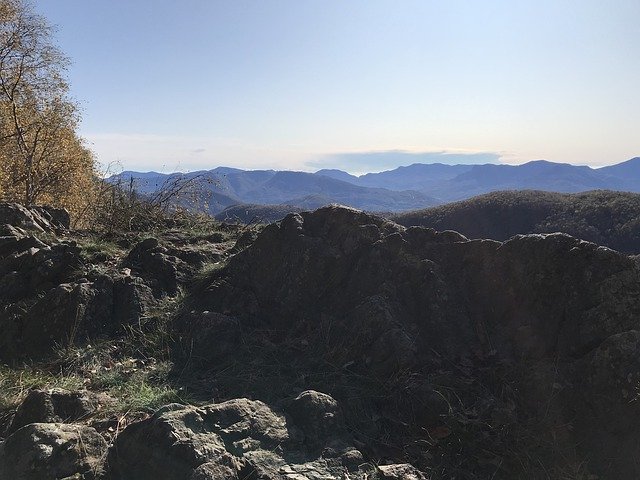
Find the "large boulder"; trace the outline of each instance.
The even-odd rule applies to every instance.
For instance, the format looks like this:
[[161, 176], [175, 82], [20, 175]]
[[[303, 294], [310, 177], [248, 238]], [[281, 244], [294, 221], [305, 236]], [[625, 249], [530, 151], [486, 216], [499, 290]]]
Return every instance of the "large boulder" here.
[[72, 478], [89, 480], [96, 478], [100, 473], [107, 449], [107, 443], [93, 428], [81, 425], [73, 425], [50, 423], [33, 423], [21, 428], [8, 437], [0, 446], [0, 478], [15, 480], [46, 480]]
[[17, 303], [0, 312], [0, 326], [5, 333], [0, 339], [0, 359], [14, 359], [22, 357], [36, 358], [45, 356], [58, 347], [66, 347], [103, 335], [116, 333], [124, 325], [137, 324], [155, 302], [150, 288], [139, 279], [123, 276], [115, 276], [101, 275], [90, 281], [81, 278], [76, 282], [59, 284], [25, 305]]
[[33, 236], [20, 229], [8, 226], [0, 226], [0, 275], [2, 279], [0, 283], [0, 299], [8, 301], [15, 301], [25, 299], [52, 288], [60, 284], [76, 279], [84, 267], [80, 254], [80, 250], [75, 242], [68, 242], [64, 241], [51, 245], [45, 244]]
[[326, 394], [311, 390], [303, 392], [295, 398], [287, 409], [287, 413], [291, 416], [294, 422], [304, 433], [307, 446], [313, 450], [325, 447], [329, 442], [342, 441], [346, 435], [346, 429], [342, 412], [336, 400]]

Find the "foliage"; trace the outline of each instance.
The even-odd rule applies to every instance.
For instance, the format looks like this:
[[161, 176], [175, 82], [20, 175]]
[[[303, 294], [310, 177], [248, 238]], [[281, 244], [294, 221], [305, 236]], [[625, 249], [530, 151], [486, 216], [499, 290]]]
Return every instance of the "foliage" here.
[[77, 134], [79, 115], [77, 106], [69, 96], [69, 87], [65, 74], [69, 61], [53, 42], [53, 29], [44, 18], [34, 13], [31, 5], [24, 0], [3, 0], [0, 7], [0, 194], [4, 200], [19, 201], [27, 205], [46, 203], [69, 209], [73, 215], [79, 213], [93, 190], [95, 181], [94, 158]]
[[118, 232], [135, 232], [158, 230], [179, 226], [183, 228], [203, 223], [209, 224], [213, 221], [206, 213], [207, 205], [203, 203], [206, 197], [203, 193], [204, 183], [209, 181], [202, 176], [185, 176], [178, 174], [171, 176], [151, 194], [140, 193], [134, 179], [117, 175], [99, 182], [96, 194], [83, 215], [90, 219], [94, 229], [111, 234]]

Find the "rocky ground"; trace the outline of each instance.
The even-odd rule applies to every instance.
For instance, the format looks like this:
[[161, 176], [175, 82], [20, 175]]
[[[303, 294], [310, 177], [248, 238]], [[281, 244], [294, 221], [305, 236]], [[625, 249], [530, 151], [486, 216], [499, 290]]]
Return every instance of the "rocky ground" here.
[[634, 479], [640, 477], [640, 414], [637, 389], [640, 381], [640, 273], [637, 259], [563, 234], [516, 236], [506, 241], [470, 240], [459, 234], [420, 227], [408, 228], [349, 208], [331, 207], [287, 216], [283, 221], [264, 227], [239, 227], [214, 222], [174, 225], [152, 233], [103, 236], [90, 232], [69, 232], [65, 212], [0, 204], [0, 361], [0, 479], [365, 479]]

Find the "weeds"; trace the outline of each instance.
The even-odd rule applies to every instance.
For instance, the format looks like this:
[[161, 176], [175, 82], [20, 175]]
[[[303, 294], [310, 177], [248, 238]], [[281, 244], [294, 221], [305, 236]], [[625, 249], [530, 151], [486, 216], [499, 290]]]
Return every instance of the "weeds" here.
[[104, 416], [154, 409], [166, 403], [185, 402], [189, 396], [172, 384], [170, 350], [171, 343], [170, 322], [174, 313], [182, 304], [183, 294], [174, 297], [163, 299], [139, 324], [127, 326], [123, 335], [116, 339], [106, 339], [90, 345], [73, 346], [57, 350], [54, 355], [45, 361], [13, 367], [0, 366], [0, 414], [15, 408], [31, 389], [45, 389], [60, 388], [70, 390], [86, 389], [93, 392], [106, 394], [113, 400], [99, 413]]
[[94, 237], [79, 243], [82, 253], [85, 258], [91, 262], [98, 262], [123, 255], [124, 253], [123, 249], [114, 242], [98, 237]]
[[0, 411], [15, 407], [26, 395], [29, 390], [36, 388], [48, 389], [57, 388], [69, 389], [69, 390], [81, 388], [83, 385], [83, 379], [73, 374], [66, 374], [62, 372], [49, 370], [44, 366], [33, 364], [26, 364], [17, 369], [6, 366], [0, 366]]

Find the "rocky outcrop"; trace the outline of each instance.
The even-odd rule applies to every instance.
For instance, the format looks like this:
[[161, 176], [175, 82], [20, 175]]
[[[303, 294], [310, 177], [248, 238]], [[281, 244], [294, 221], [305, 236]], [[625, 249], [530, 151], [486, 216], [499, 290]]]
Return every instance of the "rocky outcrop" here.
[[141, 241], [133, 247], [123, 262], [123, 266], [131, 268], [134, 274], [144, 279], [147, 284], [151, 287], [156, 297], [177, 295], [179, 286], [188, 283], [196, 272], [207, 262], [220, 260], [223, 256], [222, 251], [211, 247], [208, 251], [194, 249], [185, 244], [178, 248], [160, 244], [158, 239], [151, 237]]
[[[390, 435], [395, 445], [405, 442], [406, 457], [426, 471], [461, 468], [448, 463], [457, 443], [477, 474], [509, 479], [520, 467], [512, 451], [518, 417], [540, 422], [547, 438], [535, 447], [548, 464], [563, 469], [561, 457], [588, 458], [588, 468], [596, 474], [619, 475], [611, 478], [634, 478], [640, 474], [633, 458], [637, 458], [637, 403], [630, 402], [635, 364], [635, 334], [640, 316], [640, 272], [635, 259], [563, 234], [517, 236], [505, 242], [468, 239], [459, 234], [417, 227], [407, 228], [348, 208], [328, 207], [314, 212], [288, 215], [281, 223], [268, 226], [248, 248], [231, 258], [225, 268], [211, 275], [206, 286], [194, 294], [194, 304], [201, 310], [236, 318], [241, 330], [268, 332], [269, 342], [251, 346], [252, 355], [259, 356], [262, 348], [269, 359], [296, 365], [297, 378], [283, 367], [276, 373], [294, 386], [324, 363], [346, 369], [314, 384], [349, 406], [346, 416], [352, 420], [359, 414], [346, 399], [369, 395], [365, 382], [356, 386], [353, 378], [377, 378], [381, 385], [396, 385], [386, 398], [367, 402], [377, 421], [356, 425], [381, 442]], [[616, 445], [591, 426], [594, 411], [602, 411], [603, 423], [614, 413], [606, 405], [612, 406], [624, 422], [611, 421], [605, 430], [625, 439], [628, 456], [615, 458], [608, 445]], [[408, 444], [430, 431], [428, 454]], [[274, 392], [274, 386], [254, 384], [256, 394], [268, 399]], [[488, 456], [470, 438], [485, 438], [494, 453]], [[192, 352], [205, 351], [207, 346], [191, 335]], [[250, 352], [241, 350], [247, 336], [237, 345], [236, 363]], [[504, 396], [507, 383], [513, 392]], [[558, 433], [567, 423], [571, 430]]]
[[149, 287], [141, 282], [129, 277], [115, 276], [98, 276], [92, 282], [85, 278], [72, 282], [58, 284], [35, 298], [15, 303], [0, 313], [0, 326], [8, 334], [0, 338], [0, 358], [9, 359], [23, 357], [38, 358], [51, 352], [57, 346], [64, 347], [100, 335], [113, 334], [123, 325], [127, 325], [137, 322], [153, 302]]

